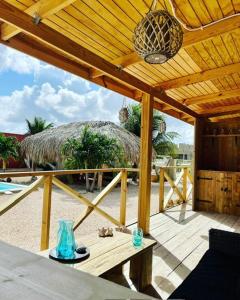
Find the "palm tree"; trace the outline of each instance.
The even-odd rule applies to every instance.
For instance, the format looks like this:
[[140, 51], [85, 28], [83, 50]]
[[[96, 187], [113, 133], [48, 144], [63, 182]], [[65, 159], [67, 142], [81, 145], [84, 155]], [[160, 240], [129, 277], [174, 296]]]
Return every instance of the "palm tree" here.
[[19, 156], [18, 151], [18, 147], [19, 145], [17, 139], [13, 137], [8, 137], [2, 134], [0, 134], [0, 158], [3, 162], [3, 171], [5, 171], [7, 166], [7, 161], [11, 158], [15, 159]]
[[53, 123], [49, 123], [47, 124], [46, 120], [45, 120], [40, 117], [35, 117], [33, 121], [30, 121], [26, 119], [27, 127], [28, 132], [26, 132], [30, 135], [33, 135], [37, 133], [41, 132], [45, 130], [53, 127]]
[[[177, 132], [161, 132], [160, 130], [161, 124], [166, 121], [164, 117], [159, 111], [153, 110], [152, 135], [152, 140], [154, 148], [158, 154], [168, 154], [173, 155], [175, 154], [176, 146], [173, 142], [175, 138], [179, 136]], [[140, 137], [141, 131], [141, 106], [138, 104], [128, 106], [128, 111], [129, 113], [127, 121], [123, 124], [124, 128], [131, 132]]]
[[[92, 131], [89, 126], [85, 126], [82, 133], [81, 137], [77, 139], [73, 138], [67, 140], [67, 142], [63, 145], [62, 149], [62, 153], [65, 159], [64, 164], [66, 168], [71, 169], [82, 169], [80, 168], [90, 169], [101, 168], [103, 164], [114, 167], [118, 166], [122, 166], [124, 162], [123, 155], [123, 150], [114, 138], [110, 138], [103, 134]], [[94, 173], [94, 178], [90, 187], [89, 180], [89, 174], [86, 174], [86, 190], [92, 192], [93, 192], [95, 184], [97, 173]]]

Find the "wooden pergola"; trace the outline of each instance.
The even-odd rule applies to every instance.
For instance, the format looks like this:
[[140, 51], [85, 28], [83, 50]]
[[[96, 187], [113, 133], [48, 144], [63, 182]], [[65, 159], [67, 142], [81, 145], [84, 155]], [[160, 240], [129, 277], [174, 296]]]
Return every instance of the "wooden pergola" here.
[[[178, 54], [167, 62], [161, 65], [149, 65], [140, 58], [133, 49], [132, 34], [137, 24], [147, 13], [152, 2], [151, 0], [46, 0], [0, 0], [1, 43], [44, 61], [104, 87], [141, 102], [143, 111], [142, 116], [140, 191], [139, 196], [139, 225], [147, 233], [149, 229], [151, 154], [151, 123], [152, 113], [154, 108], [191, 124], [199, 123], [202, 119], [217, 123], [223, 120], [237, 121], [240, 117], [240, 49], [240, 16], [229, 18], [224, 17], [236, 14], [240, 9], [240, 2], [229, 0], [221, 1], [215, 0], [207, 1], [201, 0], [173, 1], [177, 16], [188, 26], [194, 28], [225, 18], [220, 22], [197, 31], [184, 30], [183, 44]], [[167, 9], [172, 15], [172, 9], [168, 0], [158, 0], [157, 9]]]

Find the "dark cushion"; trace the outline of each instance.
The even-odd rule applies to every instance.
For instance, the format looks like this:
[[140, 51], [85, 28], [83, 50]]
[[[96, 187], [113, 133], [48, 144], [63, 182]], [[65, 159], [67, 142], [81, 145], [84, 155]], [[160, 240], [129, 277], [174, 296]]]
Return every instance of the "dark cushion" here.
[[202, 300], [231, 300], [240, 299], [240, 258], [235, 256], [227, 255], [221, 251], [209, 249], [204, 255], [196, 267], [183, 282], [173, 293], [169, 298], [170, 299]]
[[226, 231], [217, 229], [210, 229], [209, 232], [209, 249], [214, 250], [216, 250], [228, 255], [236, 256], [236, 257], [240, 258], [240, 235], [239, 233], [231, 232]]

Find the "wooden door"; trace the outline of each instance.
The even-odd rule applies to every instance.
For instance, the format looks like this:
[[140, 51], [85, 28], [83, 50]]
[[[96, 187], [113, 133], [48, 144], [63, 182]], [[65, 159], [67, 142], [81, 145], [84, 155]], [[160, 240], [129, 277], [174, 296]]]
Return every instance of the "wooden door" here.
[[233, 173], [225, 172], [220, 172], [216, 177], [216, 198], [215, 207], [217, 212], [231, 214], [233, 209], [233, 179], [234, 175]]
[[233, 192], [232, 209], [232, 213], [236, 215], [240, 215], [240, 174], [236, 174], [233, 179]]
[[214, 211], [215, 209], [215, 199], [216, 182], [215, 177], [216, 172], [201, 170], [202, 171], [198, 171], [197, 176], [197, 205], [197, 209], [205, 211]]

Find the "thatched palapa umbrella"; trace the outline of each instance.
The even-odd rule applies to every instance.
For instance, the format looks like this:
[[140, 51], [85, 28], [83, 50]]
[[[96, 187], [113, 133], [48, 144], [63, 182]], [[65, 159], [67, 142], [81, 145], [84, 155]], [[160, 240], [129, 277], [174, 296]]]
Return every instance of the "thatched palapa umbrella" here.
[[49, 162], [57, 162], [61, 163], [63, 159], [61, 152], [62, 147], [65, 142], [70, 138], [80, 138], [83, 130], [86, 125], [90, 127], [94, 132], [98, 132], [106, 135], [111, 138], [115, 138], [118, 142], [123, 148], [125, 157], [129, 162], [138, 164], [139, 159], [140, 147], [140, 139], [135, 135], [131, 133], [125, 129], [117, 125], [112, 122], [106, 121], [87, 121], [85, 122], [79, 122], [62, 125], [56, 128], [48, 129], [34, 135], [29, 136], [24, 139], [21, 144], [21, 151], [24, 156], [32, 160], [36, 163], [42, 164]]

